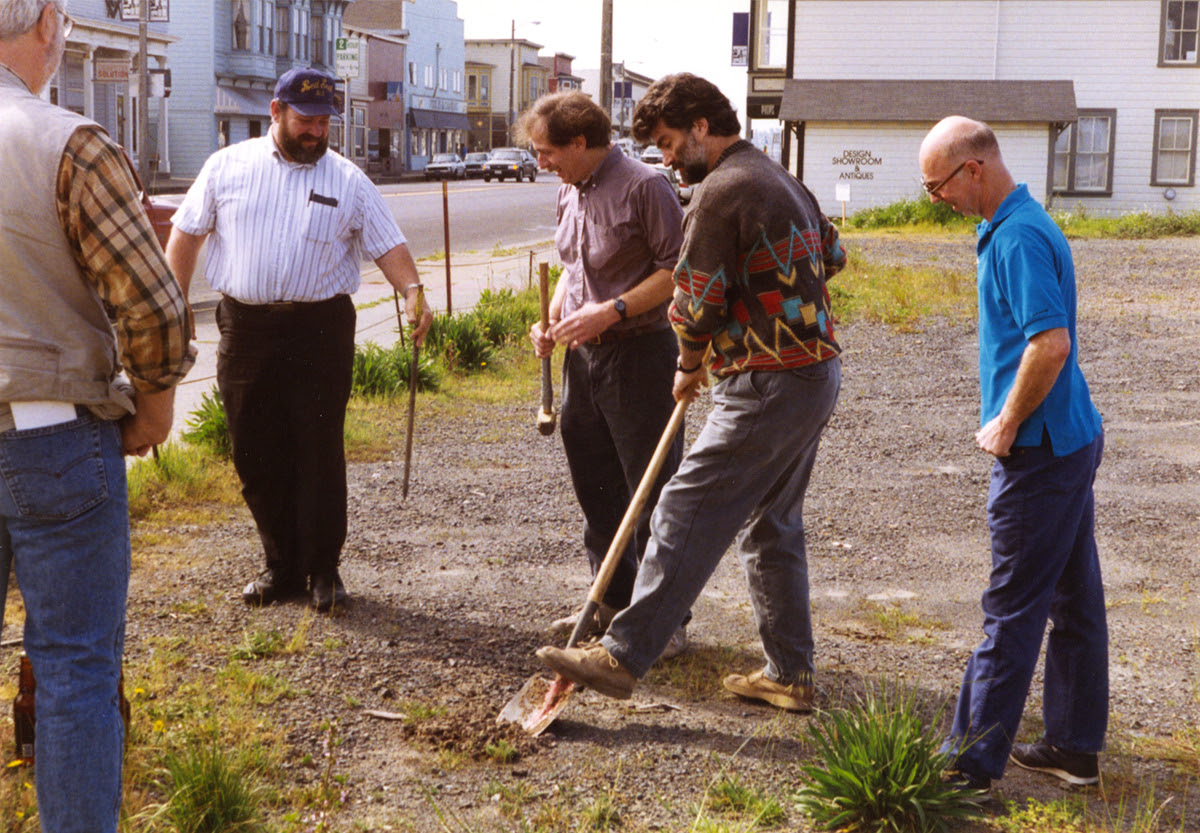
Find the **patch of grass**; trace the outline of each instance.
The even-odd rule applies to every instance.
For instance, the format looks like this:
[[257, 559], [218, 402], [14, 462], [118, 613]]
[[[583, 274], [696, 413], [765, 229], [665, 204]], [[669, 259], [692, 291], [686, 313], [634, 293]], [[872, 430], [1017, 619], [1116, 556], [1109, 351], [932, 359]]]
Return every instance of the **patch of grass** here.
[[164, 755], [158, 786], [166, 795], [166, 801], [146, 814], [145, 819], [149, 830], [167, 830], [190, 833], [254, 833], [267, 830], [263, 820], [263, 808], [266, 794], [259, 782], [261, 774], [234, 754], [229, 754], [215, 743], [191, 745], [181, 751], [169, 751]]
[[702, 820], [707, 812], [727, 820], [733, 819], [741, 823], [740, 829], [749, 830], [778, 828], [786, 822], [786, 813], [778, 800], [765, 794], [762, 790], [744, 783], [737, 775], [723, 777], [710, 785], [696, 814], [697, 820]]
[[518, 750], [509, 742], [502, 738], [493, 743], [490, 742], [485, 745], [485, 755], [495, 763], [506, 764], [511, 763], [516, 760], [519, 756]]
[[513, 786], [509, 786], [497, 781], [491, 781], [485, 788], [484, 792], [487, 797], [498, 805], [500, 814], [507, 818], [520, 818], [522, 814], [522, 808], [531, 802], [534, 798], [534, 787], [528, 781], [520, 781]]
[[[398, 340], [390, 347], [385, 348], [371, 342], [355, 346], [352, 376], [352, 395], [360, 397], [389, 397], [407, 391], [411, 380], [412, 358], [412, 342], [406, 340], [402, 345]], [[435, 391], [439, 384], [439, 374], [428, 351], [421, 351], [418, 356], [417, 391]]]
[[586, 831], [604, 831], [616, 829], [622, 827], [622, 818], [612, 790], [599, 794], [580, 810], [579, 829]]
[[949, 760], [937, 751], [941, 737], [920, 719], [914, 693], [882, 687], [877, 691], [868, 691], [858, 703], [842, 711], [818, 713], [808, 724], [805, 732], [816, 754], [815, 762], [800, 766], [804, 783], [797, 795], [796, 806], [822, 828], [933, 831], [946, 829], [951, 821], [977, 818], [982, 814], [969, 795], [941, 781]]
[[243, 661], [264, 659], [283, 653], [285, 642], [283, 635], [277, 630], [273, 628], [269, 630], [244, 630], [241, 643], [230, 651], [230, 658]]
[[397, 711], [406, 715], [404, 723], [408, 725], [414, 725], [446, 714], [445, 706], [431, 705], [417, 701], [400, 701], [397, 705]]
[[932, 641], [931, 630], [947, 630], [949, 626], [945, 622], [923, 618], [920, 613], [905, 611], [899, 604], [880, 604], [870, 603], [866, 610], [866, 614], [872, 625], [884, 638], [895, 641], [901, 640], [911, 643], [927, 643]]
[[722, 681], [726, 675], [737, 669], [762, 664], [762, 657], [740, 648], [704, 645], [694, 648], [675, 658], [655, 663], [646, 677], [647, 684], [665, 686], [672, 690], [673, 695], [695, 700], [722, 696]]
[[1128, 743], [1131, 752], [1140, 756], [1167, 762], [1171, 764], [1183, 775], [1193, 777], [1200, 773], [1200, 724], [1183, 728], [1168, 737], [1148, 737], [1140, 736], [1131, 739]]
[[976, 282], [973, 274], [946, 269], [915, 269], [897, 266], [879, 266], [863, 260], [859, 249], [850, 244], [848, 251], [849, 261], [847, 267], [828, 283], [834, 315], [840, 321], [868, 320], [887, 324], [903, 331], [918, 331], [925, 320], [932, 317], [968, 322], [974, 317], [977, 307]]
[[1008, 802], [1008, 815], [995, 818], [993, 823], [998, 829], [1007, 833], [1085, 833], [1083, 806], [1081, 799], [1068, 797], [1049, 802], [1043, 802], [1030, 798], [1022, 808], [1014, 802]]
[[1053, 210], [1050, 215], [1069, 238], [1155, 239], [1165, 237], [1193, 236], [1200, 235], [1200, 210], [1180, 213], [1169, 210], [1163, 213], [1137, 212], [1114, 217], [1091, 217], [1083, 206], [1079, 205], [1069, 210]]
[[140, 459], [132, 463], [127, 473], [131, 521], [157, 525], [178, 526], [182, 524], [211, 522], [214, 518], [214, 511], [222, 513], [230, 506], [241, 505], [240, 486], [231, 463], [207, 450], [186, 444], [168, 443], [158, 447], [157, 456]]

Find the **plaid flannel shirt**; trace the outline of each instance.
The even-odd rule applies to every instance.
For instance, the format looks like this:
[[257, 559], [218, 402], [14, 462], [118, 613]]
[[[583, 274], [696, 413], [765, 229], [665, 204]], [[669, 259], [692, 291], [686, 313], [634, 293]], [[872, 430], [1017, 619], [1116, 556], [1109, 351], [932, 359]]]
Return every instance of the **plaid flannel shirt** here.
[[190, 342], [194, 331], [191, 311], [179, 285], [172, 274], [141, 203], [135, 197], [140, 191], [123, 151], [100, 130], [82, 127], [73, 134], [65, 149], [57, 175], [56, 199], [59, 218], [83, 275], [91, 283], [114, 322], [123, 368], [136, 389], [150, 393], [165, 391], [179, 382], [195, 362], [196, 348]]

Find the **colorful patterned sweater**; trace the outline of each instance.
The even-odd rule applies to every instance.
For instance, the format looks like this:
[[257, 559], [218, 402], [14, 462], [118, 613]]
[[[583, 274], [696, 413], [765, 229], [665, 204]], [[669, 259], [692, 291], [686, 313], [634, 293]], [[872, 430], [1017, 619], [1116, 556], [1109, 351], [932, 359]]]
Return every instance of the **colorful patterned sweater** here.
[[672, 325], [684, 345], [699, 351], [712, 344], [711, 371], [719, 377], [752, 370], [780, 370], [824, 361], [839, 355], [825, 280], [845, 266], [846, 258], [835, 228], [822, 213], [813, 194], [779, 164], [747, 142], [741, 140], [728, 148], [698, 187], [684, 219], [684, 242], [674, 276], [676, 291], [669, 311]]

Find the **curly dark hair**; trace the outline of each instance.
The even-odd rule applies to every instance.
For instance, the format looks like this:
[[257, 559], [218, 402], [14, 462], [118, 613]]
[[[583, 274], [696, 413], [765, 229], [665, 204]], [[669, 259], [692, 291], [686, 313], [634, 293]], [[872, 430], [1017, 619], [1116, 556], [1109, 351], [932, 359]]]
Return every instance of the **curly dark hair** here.
[[666, 76], [653, 83], [638, 104], [633, 117], [632, 134], [638, 142], [649, 142], [651, 133], [660, 121], [669, 128], [688, 129], [700, 118], [707, 119], [710, 134], [716, 136], [731, 136], [740, 134], [741, 126], [735, 110], [727, 97], [710, 81], [689, 73], [680, 73]]
[[547, 141], [557, 147], [564, 146], [577, 136], [584, 136], [588, 148], [606, 147], [610, 144], [611, 120], [601, 107], [589, 97], [581, 92], [572, 90], [544, 95], [536, 100], [521, 116], [516, 126], [516, 135], [519, 141], [526, 144], [532, 144], [532, 135], [539, 127], [545, 131]]

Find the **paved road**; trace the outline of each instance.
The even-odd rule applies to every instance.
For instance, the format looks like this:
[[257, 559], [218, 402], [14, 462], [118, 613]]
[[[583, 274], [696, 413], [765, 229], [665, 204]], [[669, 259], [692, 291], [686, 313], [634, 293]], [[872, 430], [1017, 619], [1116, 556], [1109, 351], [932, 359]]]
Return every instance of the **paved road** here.
[[[552, 239], [555, 225], [555, 206], [558, 178], [543, 172], [534, 183], [516, 183], [512, 181], [484, 183], [480, 180], [447, 182], [447, 202], [450, 224], [450, 251], [488, 253], [496, 248]], [[383, 185], [381, 191], [407, 238], [415, 257], [421, 258], [445, 251], [443, 222], [442, 182]]]

